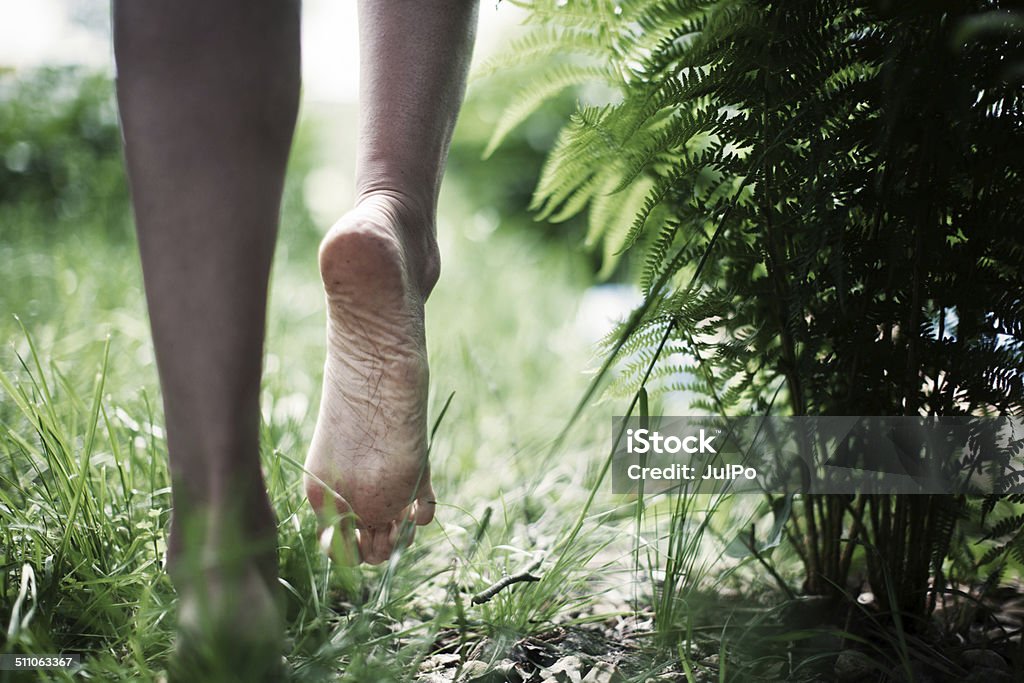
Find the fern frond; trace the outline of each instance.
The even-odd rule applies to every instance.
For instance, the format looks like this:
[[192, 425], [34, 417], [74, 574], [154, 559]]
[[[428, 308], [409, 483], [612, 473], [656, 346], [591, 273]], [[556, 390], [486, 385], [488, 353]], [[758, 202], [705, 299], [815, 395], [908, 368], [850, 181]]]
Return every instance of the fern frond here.
[[591, 82], [598, 82], [614, 87], [618, 85], [619, 79], [617, 72], [607, 66], [560, 64], [547, 71], [536, 76], [532, 83], [516, 95], [506, 109], [497, 123], [494, 131], [483, 152], [483, 158], [489, 158], [509, 133], [530, 116], [540, 105], [568, 88]]

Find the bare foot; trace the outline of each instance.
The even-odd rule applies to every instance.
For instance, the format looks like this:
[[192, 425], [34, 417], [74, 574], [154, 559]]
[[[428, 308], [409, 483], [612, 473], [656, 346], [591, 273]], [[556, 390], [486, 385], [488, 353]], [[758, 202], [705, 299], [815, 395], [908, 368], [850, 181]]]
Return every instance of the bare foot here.
[[276, 527], [266, 494], [261, 490], [262, 500], [242, 506], [244, 514], [218, 506], [203, 507], [190, 518], [175, 517], [171, 535], [168, 569], [178, 593], [177, 637], [168, 672], [171, 682], [200, 680], [233, 681], [281, 681], [281, 658], [283, 635], [282, 615], [275, 596], [277, 591]]
[[359, 559], [374, 564], [387, 560], [398, 540], [405, 519], [423, 526], [433, 519], [434, 499], [426, 453], [426, 422], [428, 370], [424, 331], [424, 302], [437, 277], [437, 253], [430, 219], [416, 216], [397, 196], [376, 195], [365, 198], [330, 230], [320, 246], [319, 262], [328, 302], [327, 351], [320, 413], [306, 464], [305, 489], [311, 504], [334, 538], [352, 554], [357, 546]]
[[282, 681], [283, 617], [278, 600], [278, 541], [275, 518], [258, 468], [247, 476], [237, 468], [228, 489], [215, 494], [182, 480], [175, 484], [174, 513], [168, 543], [167, 568], [178, 596], [177, 633], [168, 671], [168, 681]]
[[282, 617], [271, 586], [267, 585], [261, 573], [254, 566], [242, 571], [224, 573], [215, 571], [206, 572], [206, 583], [179, 592], [176, 644], [168, 670], [170, 682], [204, 680], [229, 682], [282, 681]]

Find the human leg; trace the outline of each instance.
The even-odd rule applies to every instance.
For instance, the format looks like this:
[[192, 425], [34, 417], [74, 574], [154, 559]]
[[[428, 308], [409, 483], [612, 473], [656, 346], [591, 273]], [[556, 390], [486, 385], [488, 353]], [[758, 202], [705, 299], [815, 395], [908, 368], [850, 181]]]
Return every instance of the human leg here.
[[361, 66], [359, 140], [356, 207], [332, 228], [321, 245], [319, 261], [328, 301], [327, 357], [319, 419], [307, 462], [306, 490], [311, 503], [325, 521], [352, 511], [356, 520], [343, 519], [338, 527], [343, 546], [356, 541], [361, 559], [375, 564], [388, 558], [398, 539], [398, 526], [405, 518], [424, 525], [433, 518], [434, 498], [426, 456], [426, 410], [428, 375], [422, 306], [438, 278], [439, 262], [435, 232], [436, 204], [451, 134], [464, 91], [476, 19], [475, 0], [361, 1], [359, 7]]
[[268, 275], [275, 242], [284, 173], [297, 110], [299, 85], [299, 3], [295, 0], [253, 3], [242, 0], [114, 0], [114, 27], [118, 96], [149, 311], [164, 402], [174, 506], [169, 552], [170, 570], [179, 593], [180, 621], [195, 629], [251, 629], [271, 639], [280, 638], [280, 626], [273, 623], [277, 573], [275, 521], [264, 486], [258, 458], [259, 395]]

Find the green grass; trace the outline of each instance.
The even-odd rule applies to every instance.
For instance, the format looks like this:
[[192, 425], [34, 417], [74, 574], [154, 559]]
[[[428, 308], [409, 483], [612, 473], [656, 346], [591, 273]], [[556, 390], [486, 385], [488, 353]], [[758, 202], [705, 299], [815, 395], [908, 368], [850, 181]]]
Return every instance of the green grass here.
[[[572, 258], [519, 230], [498, 230], [485, 242], [466, 238], [456, 205], [448, 209], [445, 277], [428, 307], [433, 380], [431, 407], [435, 419], [451, 397], [430, 447], [440, 505], [436, 523], [419, 531], [416, 544], [391, 566], [353, 570], [333, 567], [317, 548], [314, 519], [301, 494], [299, 466], [315, 419], [321, 365], [323, 310], [311, 254], [284, 249], [275, 269], [263, 397], [263, 465], [279, 521], [281, 585], [287, 602], [289, 662], [297, 680], [409, 680], [422, 662], [442, 646], [498, 662], [517, 640], [574, 620], [592, 620], [587, 607], [615, 589], [646, 605], [648, 585], [632, 586], [630, 548], [643, 536], [651, 572], [665, 560], [657, 526], [632, 534], [630, 504], [614, 498], [595, 480], [607, 450], [605, 410], [592, 411], [552, 455], [551, 445], [586, 384], [590, 348], [572, 333], [570, 317], [579, 291]], [[151, 680], [160, 673], [172, 645], [174, 592], [162, 569], [170, 504], [159, 398], [133, 245], [98, 242], [76, 234], [57, 244], [27, 243], [6, 246], [5, 261], [14, 265], [3, 293], [5, 310], [19, 313], [2, 321], [6, 339], [0, 385], [0, 612], [4, 653], [82, 652], [86, 671], [97, 679]], [[514, 573], [542, 555], [541, 582], [517, 585], [480, 606], [469, 598], [506, 573]], [[685, 607], [681, 584], [695, 585], [695, 574], [675, 575], [660, 596], [673, 623]], [[672, 529], [665, 548], [677, 542], [668, 501], [653, 501], [649, 513]], [[690, 536], [690, 562], [700, 540]]]
[[[305, 205], [309, 189], [304, 170], [337, 161], [346, 151], [315, 140], [343, 140], [345, 111], [325, 111], [326, 131], [307, 122], [300, 130], [285, 199], [282, 236], [273, 273], [262, 397], [262, 463], [278, 520], [281, 587], [287, 610], [288, 664], [295, 680], [414, 680], [423, 663], [440, 652], [459, 654], [491, 666], [501, 662], [517, 642], [569, 624], [607, 623], [618, 614], [657, 620], [636, 637], [642, 651], [633, 676], [638, 681], [672, 663], [687, 676], [703, 675], [694, 653], [718, 653], [722, 616], [695, 627], [708, 579], [719, 584], [750, 562], [722, 555], [736, 528], [749, 528], [751, 506], [710, 496], [650, 497], [638, 502], [610, 494], [610, 482], [601, 479], [609, 452], [609, 418], [629, 403], [587, 404], [565, 440], [557, 440], [602, 360], [573, 324], [577, 303], [590, 278], [585, 259], [569, 243], [528, 224], [528, 218], [473, 207], [473, 174], [448, 179], [438, 226], [443, 257], [442, 280], [426, 307], [431, 368], [432, 471], [439, 502], [436, 522], [418, 531], [416, 544], [381, 568], [334, 567], [317, 546], [314, 518], [301, 493], [301, 466], [317, 413], [324, 348], [324, 303], [315, 264], [317, 238], [329, 225], [313, 223]], [[161, 675], [173, 643], [175, 594], [162, 568], [171, 509], [161, 406], [135, 246], [127, 231], [80, 223], [43, 226], [30, 209], [5, 213], [0, 258], [6, 267], [0, 278], [0, 560], [0, 653], [82, 653], [85, 674], [95, 680], [155, 680]], [[541, 558], [538, 582], [518, 584], [477, 606], [472, 595]], [[760, 590], [764, 583], [749, 572], [737, 578]], [[41, 680], [64, 680], [69, 676], [53, 672]]]
[[[263, 465], [278, 518], [282, 589], [287, 597], [289, 661], [298, 679], [407, 680], [453, 627], [466, 644], [490, 641], [495, 658], [517, 638], [544, 630], [593, 598], [582, 587], [595, 568], [587, 562], [616, 536], [587, 532], [558, 547], [566, 527], [587, 496], [606, 441], [604, 418], [585, 421], [574, 439], [549, 456], [551, 443], [584, 387], [592, 349], [572, 331], [572, 316], [584, 280], [577, 258], [525, 231], [488, 223], [451, 196], [441, 217], [444, 278], [428, 305], [428, 337], [432, 368], [431, 411], [435, 419], [450, 396], [450, 404], [430, 447], [440, 505], [436, 522], [418, 533], [416, 544], [389, 567], [345, 571], [331, 565], [316, 546], [314, 519], [301, 494], [300, 467], [316, 415], [323, 350], [323, 303], [315, 266], [315, 243], [302, 234], [290, 239], [288, 212], [273, 276], [263, 394]], [[4, 652], [83, 652], [86, 672], [97, 679], [150, 679], [161, 671], [172, 643], [174, 592], [162, 569], [170, 504], [160, 402], [134, 244], [107, 238], [86, 224], [57, 241], [24, 237], [0, 247], [6, 268], [0, 288], [0, 333], [6, 342], [0, 354], [0, 619]], [[559, 555], [545, 559], [540, 583], [512, 587], [484, 605], [471, 605], [469, 596], [557, 546]], [[599, 530], [605, 519], [596, 513], [583, 519], [586, 530]]]

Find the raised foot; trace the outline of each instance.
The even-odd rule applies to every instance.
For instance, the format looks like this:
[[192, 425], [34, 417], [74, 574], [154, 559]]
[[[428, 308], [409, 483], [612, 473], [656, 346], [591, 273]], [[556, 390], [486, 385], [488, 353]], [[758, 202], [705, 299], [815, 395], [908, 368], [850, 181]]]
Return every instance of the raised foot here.
[[426, 454], [426, 412], [428, 380], [423, 303], [436, 278], [436, 255], [431, 224], [413, 217], [403, 204], [391, 197], [366, 198], [331, 229], [321, 244], [319, 260], [328, 303], [327, 352], [320, 412], [307, 461], [306, 492], [324, 527], [332, 532], [332, 545], [346, 554], [345, 561], [357, 559], [374, 564], [386, 560], [400, 539], [411, 540], [411, 523], [405, 538], [402, 523], [407, 520], [423, 526], [432, 520], [435, 504]]

